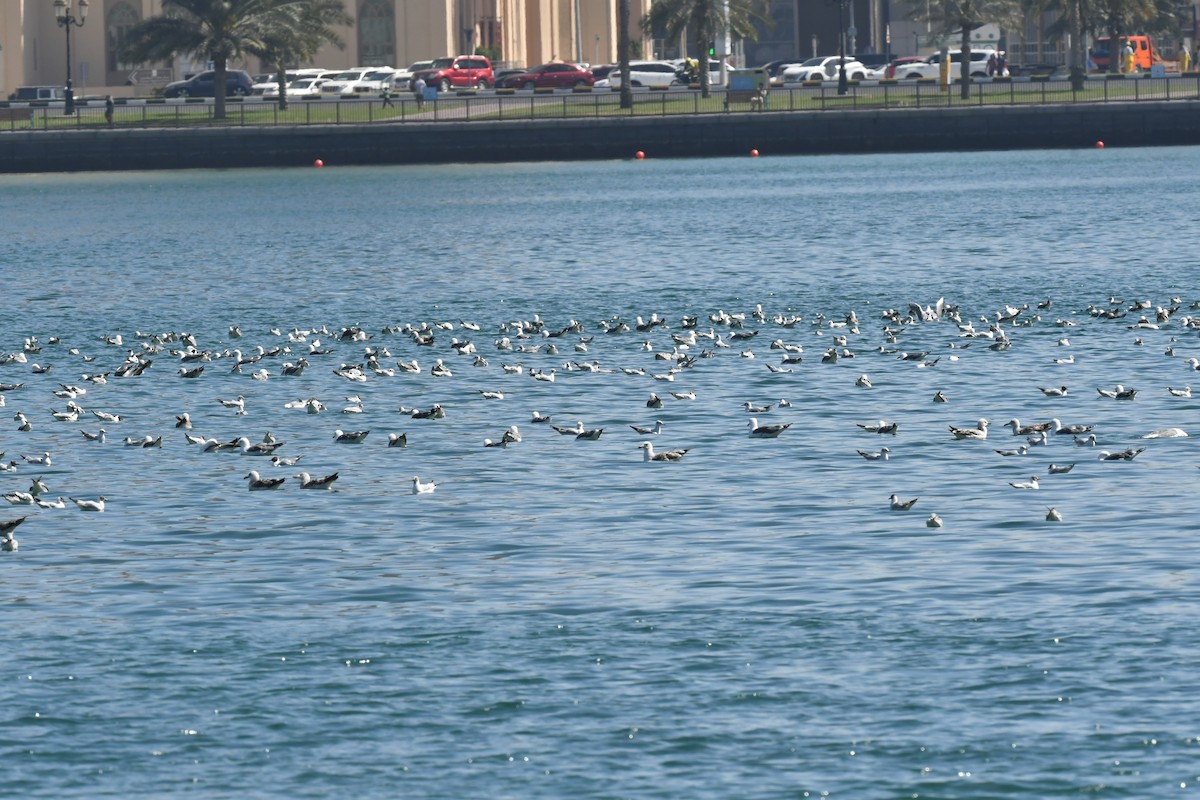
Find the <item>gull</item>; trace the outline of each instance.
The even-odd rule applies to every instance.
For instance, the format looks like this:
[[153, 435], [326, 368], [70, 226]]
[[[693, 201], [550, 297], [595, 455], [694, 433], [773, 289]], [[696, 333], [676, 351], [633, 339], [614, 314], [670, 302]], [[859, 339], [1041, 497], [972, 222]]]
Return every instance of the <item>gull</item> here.
[[414, 419], [429, 419], [433, 420], [445, 418], [446, 415], [441, 405], [435, 403], [427, 410], [413, 410], [410, 415]]
[[36, 502], [33, 494], [25, 492], [13, 491], [3, 495], [4, 499], [13, 505], [32, 505]]
[[872, 382], [870, 380], [867, 374], [863, 374], [855, 381], [855, 385], [862, 388], [873, 388]]
[[335, 429], [333, 438], [336, 442], [343, 443], [350, 443], [357, 444], [362, 442], [370, 432], [369, 430], [363, 431], [358, 431], [344, 432], [340, 429]]
[[1039, 489], [1038, 479], [1036, 476], [1032, 476], [1028, 482], [1009, 482], [1009, 485], [1017, 489], [1035, 490]]
[[982, 418], [978, 420], [977, 427], [973, 428], [959, 428], [952, 425], [948, 426], [955, 439], [974, 439], [979, 440], [986, 439], [989, 422], [986, 418]]
[[1135, 449], [1131, 448], [1123, 451], [1111, 452], [1104, 450], [1100, 451], [1099, 458], [1101, 460], [1113, 461], [1118, 460], [1132, 461], [1138, 455], [1146, 449], [1145, 447]]
[[202, 365], [189, 369], [181, 367], [178, 371], [179, 376], [186, 379], [194, 379], [200, 377], [206, 367]]
[[748, 401], [743, 404], [746, 411], [752, 414], [758, 414], [767, 413], [772, 410], [773, 406], [772, 404], [756, 405]]
[[234, 409], [237, 415], [245, 415], [245, 398], [240, 395], [236, 399], [230, 400], [222, 399], [218, 398], [216, 402], [220, 403], [223, 407]]
[[1097, 388], [1097, 391], [1100, 396], [1108, 398], [1116, 398], [1126, 391], [1122, 384], [1116, 384], [1115, 389], [1109, 389]]
[[537, 380], [545, 382], [554, 382], [556, 375], [556, 368], [551, 368], [549, 372], [535, 371], [531, 368], [529, 372], [530, 376]]
[[1060, 387], [1051, 387], [1047, 388], [1043, 387], [1038, 387], [1041, 392], [1046, 396], [1051, 397], [1061, 397], [1067, 395], [1068, 391], [1068, 387], [1064, 385]]
[[422, 483], [420, 478], [414, 475], [412, 478], [412, 482], [413, 486], [412, 491], [413, 494], [420, 494], [433, 493], [438, 484], [432, 481]]
[[644, 426], [630, 425], [631, 428], [640, 435], [656, 435], [660, 434], [664, 424], [662, 420], [656, 420], [653, 426], [648, 427]]
[[1184, 430], [1177, 427], [1172, 427], [1155, 430], [1141, 437], [1144, 439], [1169, 438], [1180, 438], [1187, 437], [1190, 435]]
[[531, 415], [531, 422], [537, 424], [550, 422], [553, 416], [546, 414], [542, 414], [534, 409]]
[[192, 423], [189, 414], [186, 412], [181, 415], [177, 415], [175, 426], [177, 428], [181, 428], [190, 430], [192, 427]]
[[560, 434], [565, 435], [573, 435], [577, 436], [586, 430], [582, 421], [577, 421], [576, 425], [572, 427], [567, 427], [551, 425], [551, 428]]
[[14, 420], [19, 421], [18, 431], [27, 432], [32, 430], [31, 424], [27, 417], [19, 410], [14, 416]]
[[1048, 507], [1045, 519], [1047, 521], [1052, 521], [1059, 522], [1063, 519], [1061, 514], [1055, 507]]
[[1187, 398], [1191, 398], [1192, 395], [1190, 385], [1183, 388], [1184, 389], [1179, 389], [1168, 387], [1168, 392], [1173, 396]]
[[898, 431], [898, 422], [881, 420], [876, 423], [856, 423], [857, 426], [868, 432], [883, 434], [889, 434], [896, 435]]
[[339, 474], [336, 472], [320, 477], [312, 477], [308, 472], [301, 472], [293, 476], [299, 480], [301, 489], [331, 489], [334, 482], [338, 480]]
[[1056, 418], [1051, 420], [1055, 435], [1068, 434], [1075, 435], [1088, 433], [1093, 430], [1094, 426], [1090, 425], [1078, 424], [1065, 425]]
[[930, 517], [926, 521], [926, 526], [932, 528], [941, 528], [943, 525], [942, 519], [935, 513], [931, 513]]
[[647, 441], [640, 444], [639, 448], [643, 450], [644, 456], [644, 461], [669, 462], [679, 462], [689, 450], [688, 448], [680, 449], [674, 449], [655, 453], [652, 442]]
[[1065, 474], [1071, 471], [1074, 467], [1076, 463], [1061, 465], [1053, 464], [1053, 463], [1048, 466], [1048, 474]]
[[40, 477], [37, 477], [31, 480], [31, 485], [28, 491], [31, 494], [36, 498], [38, 496], [49, 491], [48, 487]]
[[388, 434], [388, 447], [407, 447], [407, 433], [396, 433], [392, 432]]
[[663, 406], [663, 402], [656, 394], [652, 392], [649, 398], [646, 402], [646, 406], [650, 408], [660, 408]]
[[11, 536], [13, 530], [25, 521], [28, 517], [23, 517], [15, 519], [0, 522], [0, 534], [7, 536]]
[[442, 359], [438, 358], [433, 366], [431, 367], [430, 374], [435, 377], [448, 377], [452, 376], [451, 370], [444, 364]]
[[948, 402], [948, 398], [939, 390], [935, 394], [933, 398], [933, 402], [938, 403], [944, 403]]
[[775, 438], [779, 436], [793, 424], [791, 423], [764, 425], [760, 425], [756, 417], [752, 417], [748, 420], [749, 434], [750, 438]]
[[412, 373], [418, 373], [421, 371], [418, 363], [416, 359], [407, 362], [401, 361], [397, 361], [397, 367], [405, 372]]
[[694, 400], [698, 397], [695, 391], [688, 391], [686, 392], [669, 392], [676, 400]]
[[284, 442], [275, 442], [271, 443], [265, 442], [252, 444], [247, 437], [242, 437], [237, 440], [243, 455], [258, 456], [269, 456], [273, 454], [276, 449], [283, 446]]
[[497, 390], [480, 390], [480, 395], [485, 399], [495, 399], [502, 400], [505, 396], [503, 391]]
[[51, 414], [56, 421], [74, 422], [78, 421], [78, 411], [69, 411], [63, 412], [51, 410]]
[[498, 441], [495, 441], [489, 438], [484, 438], [484, 447], [489, 448], [507, 448], [508, 442], [502, 439]]
[[1048, 445], [1048, 431], [1042, 430], [1035, 435], [1027, 438], [1027, 441], [1030, 446], [1043, 446]]
[[890, 506], [891, 510], [897, 511], [909, 509], [918, 501], [919, 497], [904, 501], [901, 501], [896, 494], [892, 494], [889, 498]]
[[21, 459], [28, 464], [45, 466], [49, 466], [53, 463], [49, 452], [43, 452], [42, 456], [31, 456], [21, 455]]
[[105, 510], [106, 496], [100, 496], [97, 500], [93, 500], [70, 498], [72, 502], [76, 504], [81, 510], [86, 511], [102, 512]]
[[501, 441], [508, 443], [519, 443], [524, 440], [516, 425], [512, 425], [502, 434]]
[[39, 497], [35, 497], [35, 504], [40, 507], [50, 509], [62, 509], [66, 508], [65, 502], [65, 498], [60, 496], [57, 500], [52, 501], [44, 500]]
[[364, 413], [364, 407], [361, 401], [342, 408], [342, 413], [347, 414], [357, 414]]
[[269, 490], [279, 489], [285, 481], [285, 478], [264, 478], [255, 470], [251, 470], [244, 478], [249, 481], [248, 487], [250, 491]]
[[860, 450], [856, 450], [857, 453], [865, 459], [874, 461], [877, 460], [887, 461], [889, 459], [890, 449], [884, 446], [878, 453], [874, 453]]
[[300, 461], [303, 456], [301, 455], [298, 455], [288, 458], [277, 456], [272, 456], [271, 459], [272, 463], [277, 467], [288, 467], [295, 466]]
[[598, 440], [603, 432], [603, 428], [599, 428], [595, 429], [587, 429], [580, 432], [575, 436], [576, 440]]
[[[15, 552], [19, 550], [19, 543], [11, 531], [5, 533], [0, 539], [0, 551], [7, 552]], [[23, 520], [25, 518], [21, 518], [18, 522]]]
[[251, 374], [251, 378], [255, 380], [261, 381], [265, 381], [269, 379], [270, 374], [266, 368], [261, 368]]
[[106, 432], [104, 428], [100, 428], [97, 433], [91, 433], [85, 430], [81, 430], [80, 432], [84, 439], [88, 441], [96, 441], [102, 444], [105, 442]]
[[1029, 447], [1024, 444], [1015, 449], [997, 449], [993, 451], [1002, 456], [1021, 456], [1027, 454]]
[[1042, 432], [1048, 430], [1053, 426], [1053, 422], [1034, 423], [1026, 426], [1022, 426], [1017, 418], [1013, 418], [1008, 422], [1004, 424], [1013, 428], [1013, 435], [1025, 435]]

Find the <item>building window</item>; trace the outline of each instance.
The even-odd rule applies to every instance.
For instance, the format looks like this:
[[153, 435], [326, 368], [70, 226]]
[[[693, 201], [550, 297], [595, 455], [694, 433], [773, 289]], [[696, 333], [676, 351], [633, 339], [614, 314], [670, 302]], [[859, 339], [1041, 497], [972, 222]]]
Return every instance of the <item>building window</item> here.
[[394, 8], [391, 0], [364, 0], [359, 7], [358, 22], [359, 66], [395, 66], [395, 33]]
[[129, 30], [141, 20], [140, 14], [130, 3], [120, 0], [106, 9], [105, 21], [106, 68], [109, 73], [107, 84], [124, 83], [127, 74], [136, 68], [136, 63], [121, 61], [121, 52], [124, 47]]

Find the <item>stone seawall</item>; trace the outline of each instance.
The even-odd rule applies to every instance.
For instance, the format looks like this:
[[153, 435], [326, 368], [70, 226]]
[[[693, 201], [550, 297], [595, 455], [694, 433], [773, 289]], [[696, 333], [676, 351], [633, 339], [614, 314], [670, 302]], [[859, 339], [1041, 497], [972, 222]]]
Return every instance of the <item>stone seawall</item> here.
[[900, 109], [869, 111], [775, 112], [655, 117], [479, 122], [384, 123], [326, 126], [26, 131], [0, 132], [0, 173], [155, 169], [308, 166], [318, 157], [328, 165], [528, 161], [630, 158], [639, 149], [649, 157], [703, 157], [747, 154], [753, 148], [767, 155], [1093, 147], [1098, 140], [1117, 147], [1200, 144], [1200, 101], [1152, 102], [1063, 105], [1000, 106], [942, 109]]

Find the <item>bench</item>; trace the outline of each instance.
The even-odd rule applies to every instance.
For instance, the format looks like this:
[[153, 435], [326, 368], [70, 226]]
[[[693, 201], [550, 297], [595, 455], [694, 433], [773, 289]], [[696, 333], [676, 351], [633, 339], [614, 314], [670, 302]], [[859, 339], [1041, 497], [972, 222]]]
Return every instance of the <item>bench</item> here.
[[0, 110], [0, 121], [6, 121], [10, 122], [21, 121], [27, 121], [32, 128], [34, 121], [34, 109], [31, 107], [2, 107]]
[[745, 90], [737, 89], [735, 90], [728, 90], [725, 95], [724, 106], [724, 111], [729, 112], [731, 103], [749, 103], [751, 110], [761, 111], [765, 108], [767, 91], [765, 89], [759, 89]]

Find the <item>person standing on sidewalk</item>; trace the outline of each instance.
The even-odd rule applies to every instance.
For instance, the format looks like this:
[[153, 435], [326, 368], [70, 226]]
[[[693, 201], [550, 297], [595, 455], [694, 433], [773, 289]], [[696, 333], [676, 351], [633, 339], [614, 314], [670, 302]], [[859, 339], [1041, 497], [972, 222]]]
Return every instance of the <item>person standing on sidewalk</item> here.
[[418, 76], [412, 84], [412, 88], [416, 101], [418, 109], [423, 111], [426, 83], [423, 78]]

